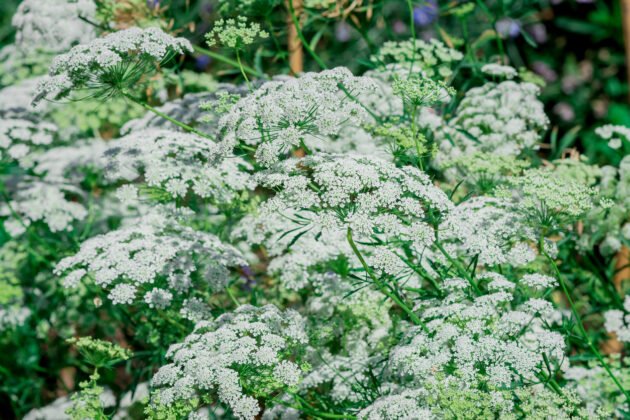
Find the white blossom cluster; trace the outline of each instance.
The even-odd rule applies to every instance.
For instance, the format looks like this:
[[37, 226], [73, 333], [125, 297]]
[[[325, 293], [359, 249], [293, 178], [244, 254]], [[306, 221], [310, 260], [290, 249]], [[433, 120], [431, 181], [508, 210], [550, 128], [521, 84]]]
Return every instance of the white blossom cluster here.
[[463, 388], [480, 386], [505, 387], [522, 381], [535, 383], [544, 363], [544, 356], [551, 363], [563, 365], [565, 343], [562, 334], [546, 329], [543, 320], [554, 311], [551, 303], [541, 298], [530, 298], [512, 308], [516, 284], [497, 273], [486, 273], [489, 293], [469, 300], [462, 291], [470, 286], [465, 280], [456, 278], [445, 281], [445, 286], [450, 292], [441, 302], [421, 302], [421, 317], [426, 329], [414, 326], [391, 352], [389, 362], [389, 377], [405, 383], [413, 383], [420, 386], [426, 381], [430, 381], [438, 372], [457, 378]]
[[154, 404], [168, 407], [182, 401], [188, 401], [200, 395], [211, 395], [231, 410], [235, 417], [241, 419], [254, 419], [261, 410], [256, 396], [296, 387], [302, 375], [300, 366], [291, 358], [299, 356], [300, 350], [307, 342], [304, 319], [296, 312], [291, 310], [281, 311], [272, 304], [257, 308], [246, 304], [211, 321], [203, 321], [197, 324], [194, 331], [183, 342], [171, 346], [166, 355], [172, 362], [160, 368], [151, 381]]
[[490, 76], [511, 79], [515, 78], [518, 74], [516, 70], [512, 67], [493, 63], [487, 64], [481, 67], [481, 71], [485, 74]]
[[94, 19], [96, 12], [96, 4], [91, 0], [23, 0], [12, 18], [12, 24], [17, 30], [15, 44], [22, 49], [43, 52], [64, 52], [77, 44], [87, 43], [96, 37], [95, 28], [87, 20]]
[[235, 198], [236, 193], [254, 187], [251, 178], [247, 171], [252, 167], [242, 159], [234, 156], [222, 158], [216, 144], [195, 134], [184, 133], [168, 130], [151, 128], [144, 130], [136, 131], [109, 143], [102, 156], [106, 163], [105, 176], [111, 180], [133, 181], [141, 177], [148, 186], [161, 188], [173, 197], [184, 197], [191, 192], [202, 198], [212, 198], [221, 202], [227, 202]]
[[488, 266], [508, 263], [512, 266], [522, 266], [534, 260], [536, 255], [530, 244], [536, 243], [537, 239], [534, 232], [523, 219], [522, 215], [514, 211], [511, 203], [505, 200], [488, 197], [474, 197], [454, 207], [439, 228], [440, 236], [450, 254], [468, 258], [477, 257], [479, 264]]
[[451, 76], [453, 72], [451, 68], [463, 58], [463, 54], [456, 50], [448, 47], [435, 38], [428, 41], [416, 40], [407, 40], [400, 42], [387, 41], [382, 45], [377, 54], [371, 56], [371, 61], [376, 64], [403, 63], [413, 63], [414, 66], [418, 66], [427, 77], [441, 79], [445, 79]]
[[[59, 55], [52, 62], [48, 77], [40, 81], [33, 103], [36, 104], [45, 98], [57, 99], [70, 93], [70, 91], [84, 88], [88, 89], [112, 89], [108, 84], [116, 79], [115, 74], [130, 75], [138, 71], [133, 69], [134, 65], [147, 67], [147, 62], [151, 67], [154, 62], [160, 62], [169, 59], [174, 55], [192, 51], [192, 46], [188, 40], [181, 38], [175, 38], [154, 27], [143, 29], [134, 27], [129, 29], [112, 33], [104, 37], [95, 39], [88, 43], [75, 46], [67, 53]], [[128, 83], [136, 83], [138, 78], [134, 77]]]
[[276, 195], [262, 204], [261, 211], [269, 213], [291, 209], [300, 210], [298, 222], [302, 222], [306, 229], [331, 230], [350, 228], [360, 235], [368, 236], [381, 234], [386, 237], [406, 238], [421, 247], [432, 242], [432, 230], [427, 222], [431, 216], [446, 214], [453, 206], [444, 192], [433, 185], [426, 174], [413, 167], [407, 167], [403, 170], [388, 162], [365, 156], [353, 156], [320, 154], [304, 158], [287, 160], [269, 170], [256, 174], [256, 179], [262, 186], [276, 191]]
[[258, 163], [267, 166], [274, 164], [293, 150], [303, 147], [313, 150], [325, 149], [327, 142], [332, 141], [346, 125], [361, 125], [368, 118], [365, 109], [349, 96], [358, 96], [374, 87], [371, 79], [353, 76], [349, 70], [342, 67], [317, 73], [307, 73], [295, 79], [268, 82], [235, 104], [230, 111], [219, 120], [219, 127], [222, 133], [222, 142], [231, 147], [241, 144], [256, 148], [255, 156]]
[[87, 217], [87, 210], [81, 202], [75, 199], [81, 199], [83, 192], [72, 184], [49, 183], [35, 179], [21, 181], [17, 186], [17, 190], [10, 201], [0, 206], [0, 216], [7, 217], [4, 221], [4, 228], [13, 236], [20, 236], [32, 223], [39, 222], [45, 223], [51, 232], [67, 231], [73, 229], [73, 222], [82, 220]]
[[606, 330], [611, 333], [615, 333], [618, 340], [622, 342], [630, 342], [630, 295], [627, 295], [624, 300], [624, 310], [614, 309], [604, 312]]
[[20, 162], [21, 166], [28, 167], [33, 163], [31, 153], [38, 147], [50, 145], [55, 139], [55, 135], [57, 131], [57, 127], [53, 123], [32, 121], [26, 119], [6, 118], [0, 119], [0, 159], [5, 160], [15, 160]]
[[[436, 158], [437, 163], [462, 155], [467, 155], [477, 152], [489, 152], [499, 155], [508, 155], [517, 156], [526, 151], [537, 150], [542, 136], [549, 123], [542, 104], [537, 97], [539, 90], [534, 84], [506, 81], [498, 84], [487, 83], [480, 87], [470, 89], [457, 107], [454, 118], [439, 125], [435, 134], [438, 140], [439, 152]], [[436, 124], [429, 115], [429, 119], [422, 124], [430, 128]]]
[[25, 324], [28, 319], [31, 315], [31, 310], [27, 307], [22, 307], [11, 305], [7, 306], [0, 306], [0, 332], [19, 327]]
[[[255, 245], [263, 245], [270, 258], [268, 269], [269, 273], [278, 277], [284, 287], [294, 290], [299, 290], [308, 286], [311, 282], [313, 273], [321, 266], [340, 257], [344, 257], [353, 260], [353, 253], [347, 241], [345, 232], [339, 230], [322, 235], [316, 230], [304, 231], [296, 212], [287, 210], [281, 213], [264, 212], [260, 214], [245, 216], [234, 230], [233, 235], [234, 239], [243, 240], [248, 246]], [[295, 241], [296, 235], [300, 235], [299, 240]], [[297, 232], [292, 235], [286, 232]]]
[[613, 149], [620, 149], [625, 142], [630, 144], [630, 128], [623, 126], [608, 124], [597, 128], [595, 131], [596, 134], [605, 140], [608, 140], [608, 146]]
[[214, 235], [194, 230], [167, 219], [172, 217], [157, 210], [153, 215], [149, 215], [111, 232], [91, 238], [82, 243], [79, 252], [60, 261], [55, 268], [55, 273], [63, 278], [64, 285], [69, 288], [76, 287], [84, 279], [88, 278], [108, 293], [108, 298], [115, 304], [129, 305], [144, 302], [150, 307], [164, 309], [185, 299], [193, 298], [198, 290], [219, 291], [228, 284], [230, 277], [229, 268], [244, 265], [244, 261], [237, 250], [223, 243]]

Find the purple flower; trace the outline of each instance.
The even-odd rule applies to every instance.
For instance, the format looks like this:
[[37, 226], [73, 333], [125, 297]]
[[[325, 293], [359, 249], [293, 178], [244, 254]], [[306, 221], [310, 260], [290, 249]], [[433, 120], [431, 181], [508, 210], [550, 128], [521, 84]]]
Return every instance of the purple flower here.
[[211, 58], [205, 55], [200, 55], [196, 57], [195, 62], [196, 69], [201, 71], [206, 69], [211, 62]]
[[336, 39], [340, 42], [346, 42], [350, 40], [351, 38], [351, 29], [350, 25], [343, 21], [341, 21], [336, 25], [335, 30], [335, 35]]
[[418, 6], [414, 8], [413, 15], [414, 22], [416, 26], [424, 27], [429, 25], [437, 19], [439, 12], [437, 2], [437, 0], [424, 0], [422, 6]]
[[496, 23], [496, 30], [499, 35], [503, 38], [508, 38], [506, 37], [515, 38], [520, 34], [521, 30], [521, 26], [519, 22], [513, 19], [509, 18], [503, 18]]
[[155, 9], [159, 7], [160, 5], [160, 0], [147, 0], [146, 3], [148, 8], [153, 9]]

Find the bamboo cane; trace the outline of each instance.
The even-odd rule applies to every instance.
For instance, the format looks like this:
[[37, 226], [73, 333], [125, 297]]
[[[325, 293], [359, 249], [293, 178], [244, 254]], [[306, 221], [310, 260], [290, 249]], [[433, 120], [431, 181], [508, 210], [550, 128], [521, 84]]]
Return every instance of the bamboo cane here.
[[[292, 20], [290, 12], [287, 15], [287, 38], [289, 58], [289, 65], [291, 74], [296, 75], [303, 72], [304, 68], [304, 55], [302, 43], [298, 35], [298, 31]], [[291, 2], [298, 21], [301, 21], [303, 9], [303, 0], [286, 0], [286, 7], [289, 12], [290, 8], [290, 2]]]

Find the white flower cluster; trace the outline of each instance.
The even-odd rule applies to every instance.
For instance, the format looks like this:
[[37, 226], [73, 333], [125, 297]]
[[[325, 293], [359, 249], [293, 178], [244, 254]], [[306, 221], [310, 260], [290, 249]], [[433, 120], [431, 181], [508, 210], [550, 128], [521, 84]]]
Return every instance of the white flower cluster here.
[[7, 118], [2, 118], [0, 121], [0, 159], [5, 160], [15, 160], [20, 162], [21, 166], [28, 168], [33, 163], [31, 154], [34, 148], [41, 146], [48, 146], [54, 141], [57, 128], [54, 124], [43, 122], [36, 122], [25, 119]]
[[55, 274], [65, 277], [63, 281], [66, 287], [76, 287], [83, 278], [91, 278], [98, 287], [107, 291], [109, 299], [115, 304], [133, 304], [144, 301], [148, 306], [163, 309], [178, 301], [192, 297], [201, 290], [217, 291], [226, 286], [230, 279], [229, 267], [245, 265], [238, 250], [222, 243], [215, 235], [197, 231], [168, 220], [171, 216], [156, 211], [154, 215], [149, 215], [109, 233], [94, 237], [82, 243], [79, 253], [61, 260], [55, 268]]
[[[287, 209], [282, 214], [266, 212], [256, 215], [249, 215], [243, 218], [232, 234], [235, 239], [243, 239], [248, 246], [257, 245], [263, 245], [271, 260], [268, 267], [269, 273], [278, 277], [284, 287], [294, 290], [299, 290], [308, 286], [312, 279], [312, 274], [319, 266], [342, 256], [350, 260], [354, 261], [353, 253], [347, 241], [345, 232], [341, 231], [329, 232], [325, 235], [320, 235], [318, 230], [304, 231], [296, 212]], [[292, 236], [286, 232], [296, 232]], [[299, 233], [299, 240], [294, 240]]]
[[314, 150], [319, 150], [326, 147], [326, 143], [333, 140], [346, 125], [361, 125], [367, 117], [366, 111], [348, 95], [357, 96], [374, 87], [371, 79], [353, 76], [351, 72], [344, 67], [317, 73], [307, 73], [295, 79], [267, 82], [250, 94], [236, 103], [229, 112], [220, 119], [219, 126], [223, 134], [222, 141], [231, 148], [241, 143], [251, 147], [256, 147], [255, 157], [260, 164], [269, 166], [296, 149], [302, 147]]
[[[462, 155], [467, 155], [476, 152], [490, 152], [495, 154], [517, 156], [528, 150], [537, 150], [542, 134], [547, 127], [548, 121], [543, 105], [537, 98], [539, 90], [534, 84], [506, 81], [498, 84], [490, 83], [469, 90], [456, 109], [454, 118], [438, 126], [435, 134], [438, 140], [439, 152], [436, 158], [437, 163]], [[436, 125], [430, 118], [422, 124], [428, 127]]]
[[0, 306], [0, 332], [3, 332], [7, 330], [17, 328], [25, 324], [28, 319], [31, 315], [31, 310], [27, 307], [21, 307], [12, 305], [10, 306]]
[[426, 174], [413, 167], [398, 168], [393, 164], [374, 157], [318, 154], [313, 156], [285, 161], [270, 170], [257, 174], [256, 179], [261, 185], [278, 192], [261, 206], [261, 211], [268, 214], [291, 209], [299, 210], [300, 219], [306, 229], [331, 230], [345, 229], [349, 227], [360, 235], [379, 235], [412, 241], [421, 248], [433, 241], [432, 230], [427, 222], [430, 217], [446, 214], [453, 206], [445, 193], [433, 185]]
[[152, 403], [167, 407], [203, 395], [215, 397], [229, 408], [237, 419], [254, 419], [261, 409], [255, 396], [266, 395], [297, 386], [301, 377], [301, 369], [293, 360], [306, 344], [305, 321], [296, 311], [288, 310], [283, 312], [273, 305], [258, 307], [244, 305], [211, 321], [204, 321], [197, 324], [194, 331], [181, 343], [171, 346], [166, 356], [174, 362], [160, 368], [150, 383], [155, 390]]
[[558, 365], [563, 363], [565, 343], [562, 335], [545, 328], [543, 320], [553, 312], [552, 304], [544, 299], [530, 298], [512, 310], [515, 284], [498, 273], [486, 273], [490, 293], [469, 300], [461, 290], [468, 288], [468, 283], [461, 279], [446, 280], [445, 287], [451, 292], [440, 302], [423, 301], [420, 305], [422, 309], [421, 317], [428, 330], [417, 327], [412, 328], [390, 354], [389, 367], [389, 377], [404, 383], [410, 382], [420, 386], [427, 381], [431, 381], [436, 374], [453, 375], [460, 383], [462, 388], [483, 386], [498, 387], [507, 387], [514, 383], [535, 381], [544, 364], [543, 358]]
[[537, 241], [533, 230], [529, 228], [519, 213], [515, 212], [510, 202], [490, 197], [474, 197], [456, 206], [449, 214], [439, 228], [440, 238], [449, 254], [467, 258], [478, 257], [478, 263], [486, 266], [508, 263], [513, 266], [522, 266], [534, 260], [536, 254], [529, 244]]
[[67, 231], [73, 229], [72, 222], [87, 218], [87, 211], [81, 203], [73, 199], [77, 197], [82, 198], [83, 192], [72, 184], [59, 184], [36, 180], [26, 180], [19, 183], [11, 201], [0, 207], [0, 216], [8, 217], [4, 222], [4, 228], [13, 236], [20, 236], [33, 222], [42, 222], [46, 224], [51, 232]]
[[608, 140], [608, 146], [613, 149], [620, 149], [625, 141], [626, 143], [630, 143], [630, 128], [624, 126], [608, 124], [600, 127], [595, 130], [596, 134], [605, 140]]
[[630, 343], [630, 295], [626, 295], [624, 302], [624, 311], [615, 309], [604, 312], [605, 322], [605, 327], [608, 332], [616, 334], [618, 340], [622, 342], [626, 342]]
[[518, 74], [516, 70], [512, 67], [498, 64], [494, 63], [490, 63], [492, 64], [487, 64], [481, 67], [481, 71], [485, 74], [490, 76], [511, 79], [515, 78]]
[[96, 4], [91, 0], [23, 0], [13, 16], [12, 23], [16, 30], [15, 44], [24, 50], [43, 52], [65, 52], [74, 45], [88, 42], [96, 37], [94, 26], [87, 22], [96, 15]]
[[413, 63], [418, 66], [423, 73], [428, 77], [432, 78], [445, 79], [452, 75], [452, 67], [463, 58], [463, 54], [456, 50], [448, 47], [435, 38], [427, 42], [416, 38], [415, 43], [412, 39], [400, 42], [387, 41], [383, 44], [376, 55], [371, 56], [371, 61], [377, 64], [402, 63]]
[[110, 143], [103, 153], [103, 159], [107, 162], [105, 172], [107, 179], [132, 181], [142, 177], [148, 186], [162, 188], [173, 197], [185, 197], [190, 191], [203, 198], [212, 198], [218, 201], [227, 202], [235, 198], [237, 192], [253, 188], [253, 184], [247, 171], [252, 167], [242, 159], [233, 156], [222, 159], [215, 143], [196, 135], [161, 129], [148, 129], [133, 132]]
[[[176, 54], [182, 54], [188, 51], [192, 51], [192, 46], [188, 40], [181, 38], [175, 38], [154, 27], [143, 29], [134, 27], [129, 29], [112, 33], [102, 38], [95, 39], [88, 43], [75, 46], [67, 53], [59, 55], [53, 60], [49, 72], [49, 76], [40, 82], [36, 96], [32, 103], [36, 104], [45, 98], [55, 99], [68, 94], [72, 90], [84, 88], [91, 89], [112, 89], [108, 84], [113, 83], [116, 87], [121, 81], [116, 79], [116, 75], [132, 75], [139, 72], [132, 70], [134, 64], [145, 68], [147, 63], [152, 66], [154, 62], [159, 62], [167, 60]], [[135, 76], [128, 83], [134, 83], [138, 81]]]

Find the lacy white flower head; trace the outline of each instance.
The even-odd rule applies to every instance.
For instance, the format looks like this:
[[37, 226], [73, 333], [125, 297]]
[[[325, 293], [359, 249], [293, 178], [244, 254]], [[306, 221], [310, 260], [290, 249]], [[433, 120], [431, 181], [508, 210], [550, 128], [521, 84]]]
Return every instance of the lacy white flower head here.
[[516, 284], [497, 273], [487, 273], [489, 294], [467, 299], [461, 289], [467, 287], [467, 283], [460, 279], [446, 280], [445, 288], [452, 290], [442, 301], [423, 301], [418, 305], [422, 310], [420, 317], [427, 328], [413, 327], [391, 353], [389, 363], [389, 376], [396, 380], [421, 385], [439, 372], [459, 380], [462, 387], [507, 387], [514, 383], [535, 383], [544, 366], [544, 357], [551, 364], [559, 366], [563, 364], [565, 343], [562, 335], [545, 328], [544, 318], [554, 311], [551, 303], [537, 298], [526, 300], [518, 306], [513, 301]]
[[459, 155], [441, 162], [441, 168], [444, 174], [445, 178], [451, 182], [459, 182], [463, 181], [465, 185], [474, 191], [478, 191], [481, 193], [486, 193], [492, 190], [498, 185], [505, 183], [508, 176], [518, 174], [524, 169], [530, 167], [531, 163], [524, 159], [520, 159], [510, 155], [499, 155], [489, 152], [475, 152], [465, 155]]
[[313, 273], [321, 266], [342, 257], [354, 261], [353, 253], [347, 241], [345, 232], [341, 231], [329, 232], [325, 235], [320, 235], [317, 230], [304, 232], [299, 236], [299, 240], [295, 240], [295, 236], [286, 233], [300, 231], [304, 229], [295, 211], [287, 210], [281, 214], [265, 212], [258, 214], [245, 216], [234, 229], [232, 236], [237, 240], [244, 240], [248, 246], [264, 246], [266, 252], [271, 259], [267, 268], [269, 273], [277, 277], [285, 288], [292, 290], [299, 290], [310, 285]]
[[615, 333], [619, 341], [630, 343], [630, 295], [627, 295], [624, 300], [624, 310], [615, 309], [604, 312], [606, 330], [611, 333]]
[[[268, 166], [276, 162], [296, 148], [319, 149], [338, 134], [340, 130], [348, 125], [360, 125], [367, 119], [367, 112], [347, 94], [356, 96], [374, 87], [372, 81], [367, 78], [353, 76], [347, 68], [338, 68], [317, 73], [307, 73], [298, 78], [292, 78], [285, 81], [272, 81], [264, 84], [252, 93], [235, 104], [230, 111], [220, 119], [219, 126], [223, 134], [222, 141], [232, 148], [240, 143], [250, 147], [257, 147], [255, 154], [256, 159], [260, 164]], [[343, 92], [341, 84], [348, 94]]]
[[96, 37], [94, 26], [81, 18], [92, 19], [96, 16], [96, 6], [92, 0], [23, 0], [13, 16], [12, 23], [17, 30], [15, 44], [24, 50], [36, 50], [40, 52], [64, 52], [77, 44], [89, 42]]
[[624, 126], [616, 125], [612, 125], [608, 124], [600, 127], [595, 130], [596, 134], [605, 140], [608, 140], [608, 146], [613, 149], [620, 149], [624, 143], [630, 143], [630, 128]]
[[527, 217], [528, 221], [532, 227], [552, 230], [566, 227], [565, 225], [574, 221], [583, 216], [589, 211], [597, 206], [597, 197], [596, 190], [588, 185], [581, 182], [573, 177], [563, 176], [552, 167], [542, 167], [524, 171], [523, 175], [511, 177], [508, 181], [510, 188], [500, 187], [496, 189], [496, 195], [514, 200], [514, 209]]
[[233, 156], [223, 158], [222, 153], [215, 143], [193, 134], [160, 129], [148, 129], [132, 133], [110, 143], [103, 154], [103, 158], [107, 163], [105, 174], [108, 179], [132, 181], [142, 177], [148, 186], [163, 189], [172, 197], [185, 197], [191, 192], [202, 198], [212, 198], [221, 202], [227, 202], [234, 198], [236, 193], [254, 187], [247, 171], [252, 168], [244, 160]]
[[214, 235], [197, 231], [168, 220], [171, 216], [157, 212], [146, 216], [137, 222], [106, 234], [94, 237], [82, 243], [78, 254], [62, 259], [56, 266], [55, 273], [63, 278], [65, 287], [75, 287], [84, 279], [90, 278], [97, 287], [104, 289], [114, 304], [137, 304], [144, 301], [149, 307], [162, 309], [180, 305], [182, 301], [206, 290], [213, 292], [219, 291], [230, 282], [229, 268], [245, 265], [239, 252], [230, 246], [224, 244]]
[[276, 191], [276, 195], [261, 205], [261, 213], [284, 213], [289, 215], [295, 213], [294, 221], [303, 228], [293, 232], [293, 237], [301, 231], [326, 232], [351, 229], [359, 237], [379, 237], [384, 244], [389, 240], [409, 242], [419, 252], [433, 242], [434, 236], [431, 224], [440, 218], [452, 208], [452, 204], [444, 192], [433, 185], [427, 175], [414, 167], [397, 168], [394, 164], [376, 158], [355, 156], [319, 154], [301, 159], [292, 159], [281, 163], [271, 170], [259, 173], [256, 178], [261, 185]]
[[[460, 387], [457, 380], [444, 380], [439, 378], [421, 388], [413, 389], [396, 387], [386, 395], [379, 397], [370, 405], [359, 412], [357, 417], [361, 420], [388, 420], [411, 419], [433, 420], [442, 419], [488, 419], [495, 418], [509, 420], [519, 418], [544, 419], [579, 419], [584, 420], [599, 419], [604, 420], [607, 416], [595, 415], [581, 407], [582, 402], [576, 394], [565, 390], [560, 394], [543, 387], [535, 385], [516, 387], [512, 389], [480, 389]], [[518, 416], [513, 413], [518, 405]]]
[[539, 91], [538, 87], [530, 83], [517, 83], [510, 80], [498, 84], [490, 83], [469, 90], [456, 109], [455, 117], [437, 128], [435, 135], [439, 145], [439, 152], [436, 159], [438, 163], [463, 154], [469, 154], [480, 151], [503, 155], [517, 156], [526, 151], [537, 150], [542, 136], [548, 125], [548, 120], [542, 103], [537, 98]]
[[467, 258], [478, 257], [478, 263], [484, 265], [509, 264], [513, 266], [522, 266], [534, 260], [537, 255], [528, 243], [535, 243], [537, 239], [534, 232], [525, 222], [522, 215], [513, 211], [511, 203], [507, 201], [490, 197], [475, 197], [461, 203], [452, 210], [439, 228], [440, 238], [449, 254]]
[[392, 85], [393, 94], [401, 98], [405, 106], [410, 108], [417, 107], [424, 107], [442, 103], [447, 103], [455, 94], [455, 90], [451, 87], [447, 86], [444, 82], [438, 81], [437, 82], [429, 78], [412, 74], [405, 78], [395, 76]]
[[371, 61], [377, 64], [402, 63], [412, 63], [419, 66], [425, 75], [430, 78], [441, 79], [445, 79], [451, 76], [453, 72], [452, 69], [456, 63], [463, 59], [463, 54], [456, 50], [448, 47], [435, 38], [427, 42], [417, 39], [398, 42], [388, 41], [382, 45], [377, 54], [371, 56]]
[[69, 231], [73, 229], [73, 222], [82, 220], [87, 217], [87, 211], [83, 205], [75, 199], [83, 197], [83, 191], [70, 184], [59, 184], [36, 180], [24, 180], [17, 185], [17, 192], [13, 195], [12, 200], [0, 207], [0, 216], [5, 216], [4, 225], [5, 229], [13, 236], [21, 235], [32, 223], [41, 222], [45, 224], [51, 232]]
[[172, 413], [182, 406], [190, 407], [184, 412], [179, 411], [178, 415], [186, 415], [197, 408], [197, 404], [204, 405], [218, 401], [231, 410], [237, 419], [254, 419], [261, 410], [257, 400], [258, 396], [269, 396], [285, 389], [295, 388], [299, 383], [302, 373], [301, 367], [293, 360], [299, 359], [308, 340], [305, 330], [305, 320], [296, 312], [291, 310], [281, 311], [272, 304], [258, 308], [246, 304], [211, 321], [204, 321], [197, 324], [194, 331], [181, 343], [171, 346], [166, 356], [173, 362], [161, 367], [150, 382], [154, 391], [152, 404], [157, 413]]
[[21, 163], [20, 165], [27, 168], [31, 166], [33, 162], [33, 156], [30, 154], [36, 149], [48, 146], [54, 141], [57, 128], [54, 124], [43, 122], [36, 122], [25, 119], [14, 119], [0, 119], [0, 160], [15, 160]]
[[513, 67], [494, 63], [490, 63], [492, 64], [487, 64], [481, 67], [481, 71], [485, 74], [490, 76], [499, 78], [512, 79], [516, 77], [519, 73]]
[[221, 19], [215, 22], [213, 29], [206, 35], [207, 44], [211, 47], [217, 45], [238, 50], [242, 49], [246, 46], [251, 44], [258, 38], [266, 38], [270, 35], [266, 31], [262, 30], [259, 24], [254, 22], [248, 22], [244, 16], [239, 16], [238, 18], [225, 20]]
[[33, 103], [36, 104], [45, 98], [56, 99], [69, 95], [71, 91], [84, 89], [92, 92], [87, 96], [106, 98], [115, 95], [126, 94], [149, 73], [155, 69], [155, 63], [167, 61], [176, 55], [193, 50], [190, 42], [182, 38], [175, 38], [165, 33], [160, 29], [152, 27], [147, 29], [133, 28], [109, 34], [103, 38], [98, 38], [88, 43], [73, 47], [68, 53], [57, 56], [53, 61], [49, 71], [49, 77], [41, 81]]
[[[608, 418], [623, 419], [627, 417], [629, 406], [614, 383], [611, 382], [606, 370], [591, 360], [587, 365], [571, 366], [564, 373], [564, 378], [567, 382], [566, 388], [573, 390], [582, 398], [591, 417], [601, 416]], [[609, 359], [609, 367], [626, 390], [630, 386], [630, 371], [628, 364], [630, 360], [619, 355], [611, 355]]]
[[27, 307], [22, 307], [14, 305], [0, 305], [0, 333], [10, 330], [18, 328], [24, 325], [31, 316], [31, 310]]

